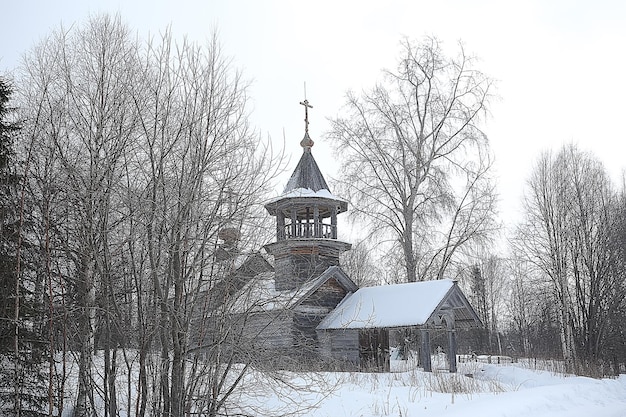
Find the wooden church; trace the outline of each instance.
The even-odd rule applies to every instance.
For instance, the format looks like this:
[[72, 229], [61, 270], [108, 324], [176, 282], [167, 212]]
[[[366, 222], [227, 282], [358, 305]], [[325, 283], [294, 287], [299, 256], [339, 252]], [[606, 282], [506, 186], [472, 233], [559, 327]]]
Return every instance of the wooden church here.
[[243, 361], [264, 356], [264, 361], [275, 367], [315, 369], [372, 370], [389, 371], [389, 331], [393, 329], [416, 328], [421, 330], [422, 367], [431, 371], [429, 330], [443, 329], [448, 332], [448, 353], [451, 373], [456, 371], [456, 326], [481, 326], [480, 320], [455, 282], [446, 280], [363, 288], [359, 288], [340, 267], [340, 255], [351, 248], [351, 244], [338, 240], [338, 215], [348, 210], [348, 202], [331, 192], [312, 154], [313, 140], [309, 137], [308, 116], [309, 103], [305, 99], [305, 133], [301, 143], [303, 153], [282, 194], [269, 200], [264, 206], [276, 222], [275, 241], [263, 247], [270, 258], [268, 263], [258, 254], [247, 258], [232, 272], [230, 280], [207, 298], [216, 312], [218, 307], [226, 309], [232, 331], [239, 338], [211, 338], [210, 324], [200, 326], [200, 350], [216, 344], [231, 344], [233, 348], [244, 345], [252, 347], [237, 359]]

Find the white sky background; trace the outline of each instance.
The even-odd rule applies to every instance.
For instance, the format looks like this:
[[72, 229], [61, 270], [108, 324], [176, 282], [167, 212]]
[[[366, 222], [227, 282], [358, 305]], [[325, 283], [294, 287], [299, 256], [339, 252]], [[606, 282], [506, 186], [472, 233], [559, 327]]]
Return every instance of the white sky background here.
[[[316, 143], [313, 152], [327, 180], [336, 174], [337, 160], [322, 135], [329, 128], [326, 118], [338, 115], [347, 90], [359, 91], [373, 86], [384, 68], [395, 68], [402, 36], [416, 39], [428, 34], [439, 37], [447, 48], [456, 48], [456, 41], [463, 40], [466, 50], [481, 58], [478, 68], [498, 81], [498, 100], [491, 104], [491, 115], [484, 128], [496, 159], [502, 218], [509, 227], [517, 218], [524, 185], [534, 161], [543, 149], [558, 149], [565, 143], [576, 142], [582, 150], [591, 150], [604, 163], [616, 182], [626, 164], [624, 124], [626, 85], [626, 1], [533, 0], [529, 1], [296, 1], [125, 0], [119, 1], [89, 0], [3, 0], [0, 30], [0, 74], [16, 68], [22, 54], [54, 28], [85, 21], [89, 15], [101, 12], [119, 13], [124, 21], [144, 38], [149, 33], [156, 35], [171, 24], [173, 33], [200, 42], [206, 41], [216, 27], [224, 51], [251, 82], [252, 123], [282, 148], [284, 130], [287, 154], [292, 157], [286, 176], [293, 170], [301, 152], [299, 145], [304, 129], [302, 101], [306, 81], [308, 101], [315, 107], [309, 112], [311, 136]], [[282, 192], [286, 177], [276, 192]]]

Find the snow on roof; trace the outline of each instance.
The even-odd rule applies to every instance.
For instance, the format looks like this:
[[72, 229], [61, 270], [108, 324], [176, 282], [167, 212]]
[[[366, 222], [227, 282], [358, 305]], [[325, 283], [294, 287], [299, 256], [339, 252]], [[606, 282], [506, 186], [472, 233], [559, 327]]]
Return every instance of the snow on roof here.
[[310, 289], [315, 282], [315, 280], [301, 288], [291, 291], [279, 291], [275, 289], [274, 272], [259, 275], [251, 279], [242, 289], [239, 293], [230, 310], [231, 313], [244, 313], [279, 310], [288, 308]]
[[306, 283], [299, 288], [292, 290], [276, 290], [274, 276], [274, 272], [263, 273], [258, 275], [250, 280], [242, 289], [238, 294], [236, 299], [230, 309], [230, 313], [245, 313], [265, 311], [283, 310], [295, 306], [300, 300], [316, 290], [325, 282], [329, 279], [333, 277], [348, 291], [354, 291], [357, 287], [339, 266], [330, 266], [318, 277]]
[[297, 188], [290, 191], [284, 193], [277, 197], [268, 200], [266, 204], [269, 204], [283, 199], [290, 198], [296, 198], [300, 197], [311, 198], [325, 198], [344, 202], [347, 201], [334, 195], [327, 189], [322, 189], [315, 191], [309, 188]]
[[318, 329], [346, 329], [400, 327], [422, 325], [428, 320], [454, 284], [453, 280], [445, 279], [441, 280], [361, 288], [346, 298], [326, 317], [319, 323]]

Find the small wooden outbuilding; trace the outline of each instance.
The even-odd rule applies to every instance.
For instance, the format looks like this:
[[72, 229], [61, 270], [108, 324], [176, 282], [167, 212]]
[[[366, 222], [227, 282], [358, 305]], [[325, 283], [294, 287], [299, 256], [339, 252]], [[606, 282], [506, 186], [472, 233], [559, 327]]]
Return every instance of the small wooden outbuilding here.
[[371, 368], [385, 371], [389, 369], [389, 329], [418, 328], [421, 334], [421, 364], [425, 371], [432, 371], [431, 359], [430, 330], [443, 329], [448, 332], [448, 359], [450, 372], [456, 372], [456, 356], [457, 352], [456, 331], [457, 327], [477, 327], [483, 324], [454, 280], [440, 280], [362, 288], [347, 297], [321, 321], [317, 328], [320, 345], [326, 348], [321, 352], [330, 360], [343, 360], [357, 363], [361, 369]]

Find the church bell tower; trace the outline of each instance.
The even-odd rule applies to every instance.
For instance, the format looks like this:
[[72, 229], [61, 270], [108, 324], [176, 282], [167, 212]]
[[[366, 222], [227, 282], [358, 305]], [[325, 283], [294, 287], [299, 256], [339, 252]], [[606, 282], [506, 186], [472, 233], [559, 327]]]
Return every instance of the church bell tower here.
[[303, 149], [303, 153], [282, 194], [266, 203], [265, 207], [269, 214], [276, 217], [276, 241], [264, 247], [275, 258], [275, 290], [291, 290], [320, 275], [330, 266], [339, 265], [339, 255], [350, 249], [351, 244], [337, 240], [337, 215], [347, 210], [347, 201], [337, 197], [332, 194], [311, 152], [314, 143], [309, 134], [308, 109], [313, 107], [305, 100], [301, 103], [305, 110], [305, 134], [300, 144]]

